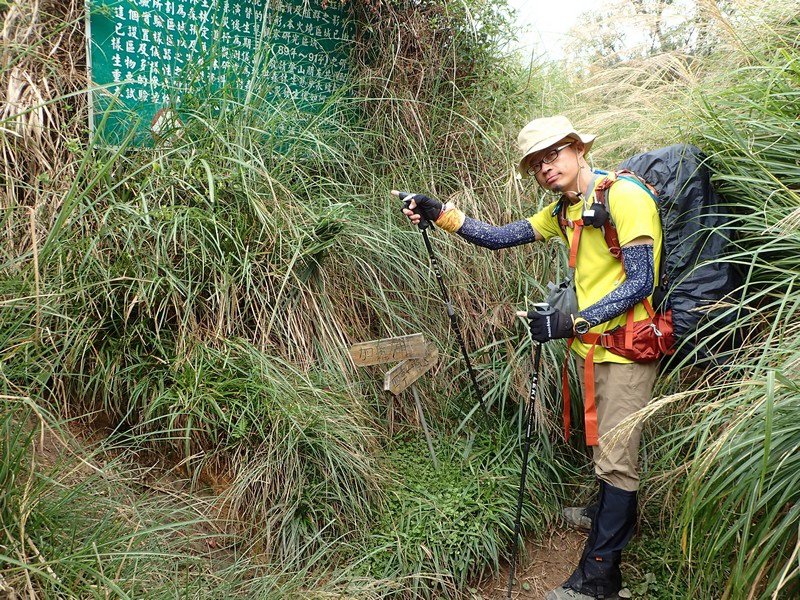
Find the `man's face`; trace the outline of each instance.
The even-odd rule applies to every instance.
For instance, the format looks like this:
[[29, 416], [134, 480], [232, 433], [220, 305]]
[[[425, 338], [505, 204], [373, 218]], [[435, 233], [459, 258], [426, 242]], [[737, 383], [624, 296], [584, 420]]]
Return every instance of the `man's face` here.
[[555, 192], [580, 191], [578, 187], [578, 175], [580, 171], [580, 158], [583, 154], [584, 146], [582, 142], [570, 138], [566, 138], [533, 155], [527, 164], [528, 169], [539, 170], [535, 174], [536, 180], [542, 188]]

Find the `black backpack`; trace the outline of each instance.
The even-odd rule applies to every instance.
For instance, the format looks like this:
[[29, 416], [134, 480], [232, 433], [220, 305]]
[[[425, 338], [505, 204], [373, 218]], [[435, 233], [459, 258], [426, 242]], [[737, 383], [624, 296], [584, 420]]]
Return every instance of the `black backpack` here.
[[726, 362], [736, 347], [735, 329], [729, 326], [736, 321], [739, 305], [736, 295], [741, 285], [741, 276], [731, 262], [723, 259], [732, 252], [733, 226], [734, 218], [725, 202], [713, 188], [707, 159], [696, 146], [679, 144], [636, 155], [624, 161], [619, 170], [629, 170], [654, 189], [663, 231], [663, 245], [660, 274], [654, 294], [654, 307], [661, 312], [671, 308], [677, 350], [671, 361], [682, 361], [691, 354], [691, 363], [719, 364]]

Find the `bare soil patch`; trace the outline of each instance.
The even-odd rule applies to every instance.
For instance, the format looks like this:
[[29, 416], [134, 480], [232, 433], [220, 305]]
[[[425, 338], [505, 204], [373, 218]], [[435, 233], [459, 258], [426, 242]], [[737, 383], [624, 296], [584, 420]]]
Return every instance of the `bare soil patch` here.
[[[567, 528], [551, 531], [548, 537], [535, 541], [527, 541], [526, 546], [526, 556], [522, 557], [516, 575], [517, 582], [514, 587], [512, 597], [516, 600], [542, 600], [546, 592], [556, 587], [565, 581], [573, 571], [577, 564], [587, 535]], [[481, 586], [476, 597], [481, 597], [487, 600], [505, 600], [507, 592], [508, 571], [505, 567], [497, 578]]]

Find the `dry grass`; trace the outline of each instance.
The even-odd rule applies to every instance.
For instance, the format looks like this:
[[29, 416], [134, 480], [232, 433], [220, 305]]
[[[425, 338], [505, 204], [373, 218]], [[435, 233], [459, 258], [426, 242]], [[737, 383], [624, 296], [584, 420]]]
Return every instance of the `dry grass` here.
[[[62, 2], [50, 0], [16, 0], [2, 12], [2, 36], [0, 44], [0, 152], [3, 160], [2, 183], [0, 187], [0, 207], [6, 214], [4, 221], [7, 244], [4, 260], [30, 252], [32, 243], [28, 225], [30, 210], [34, 213], [39, 239], [46, 234], [77, 171], [76, 151], [82, 146], [87, 124], [86, 100], [85, 49], [83, 26], [84, 3], [77, 0]], [[11, 265], [4, 261], [4, 270]]]
[[[640, 13], [639, 3], [631, 0], [615, 0], [601, 13], [591, 13], [588, 17], [597, 21], [596, 27], [582, 26], [571, 32], [573, 42], [566, 53], [566, 60], [571, 70], [575, 95], [568, 99], [564, 110], [584, 130], [603, 135], [592, 154], [599, 168], [609, 168], [627, 156], [689, 137], [699, 117], [693, 109], [695, 103], [694, 92], [709, 84], [709, 78], [717, 69], [732, 70], [744, 67], [756, 60], [752, 50], [761, 40], [771, 36], [800, 11], [800, 1], [752, 3], [747, 0], [732, 0], [723, 11], [717, 0], [698, 0], [692, 28], [680, 38], [681, 44], [660, 50], [650, 46], [658, 28], [653, 15]], [[639, 42], [617, 42], [612, 53], [610, 41], [602, 57], [588, 51], [601, 45], [603, 32], [615, 40], [627, 30], [645, 32], [627, 37]], [[720, 64], [713, 57], [724, 57], [724, 64]]]

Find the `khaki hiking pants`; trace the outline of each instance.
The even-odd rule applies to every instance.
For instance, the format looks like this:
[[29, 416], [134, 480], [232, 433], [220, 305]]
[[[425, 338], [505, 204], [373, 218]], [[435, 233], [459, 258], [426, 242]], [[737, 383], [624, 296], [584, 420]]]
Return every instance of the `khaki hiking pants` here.
[[[627, 491], [637, 491], [639, 486], [638, 455], [642, 429], [643, 425], [641, 421], [632, 427], [624, 427], [606, 435], [626, 418], [651, 402], [653, 388], [657, 373], [657, 362], [620, 364], [604, 362], [595, 364], [595, 400], [597, 412], [599, 444], [592, 448], [595, 471], [598, 478], [617, 488]], [[584, 360], [576, 355], [579, 373], [583, 372]]]

